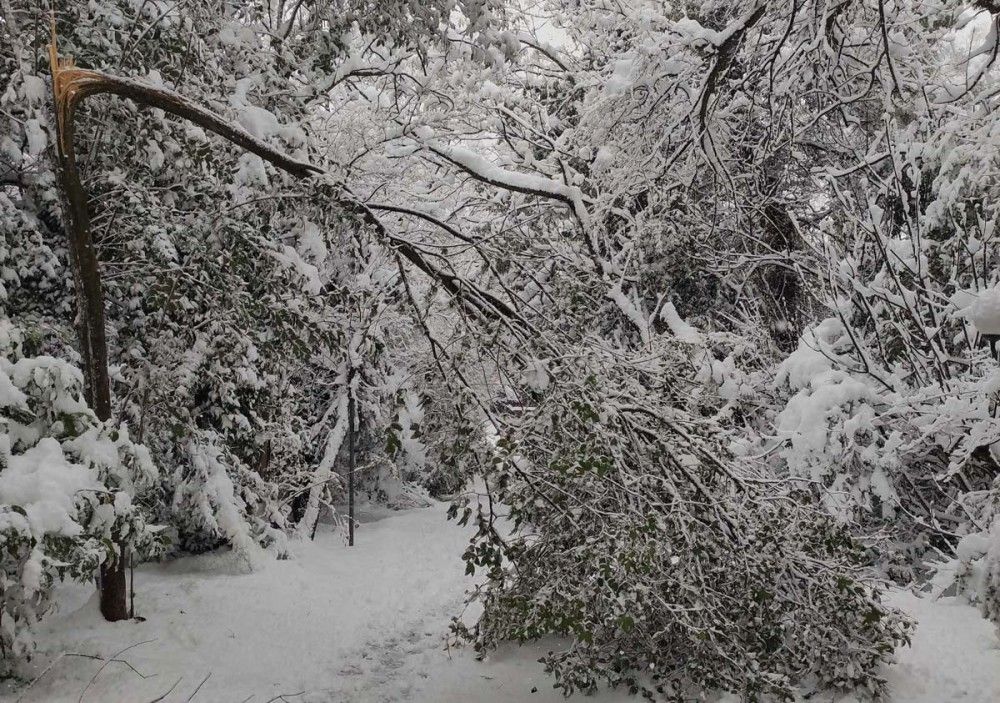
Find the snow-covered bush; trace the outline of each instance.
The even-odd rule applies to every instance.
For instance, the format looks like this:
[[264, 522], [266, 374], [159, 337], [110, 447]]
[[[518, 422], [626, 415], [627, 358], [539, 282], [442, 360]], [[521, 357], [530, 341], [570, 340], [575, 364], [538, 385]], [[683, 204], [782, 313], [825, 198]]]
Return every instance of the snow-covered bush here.
[[0, 644], [6, 669], [32, 651], [31, 629], [49, 608], [52, 583], [56, 578], [92, 579], [102, 564], [135, 555], [146, 558], [158, 552], [163, 544], [157, 529], [147, 524], [149, 494], [159, 477], [146, 448], [132, 441], [126, 427], [98, 421], [82, 400], [82, 377], [79, 370], [66, 362], [47, 356], [25, 356], [22, 352], [23, 334], [7, 320], [0, 319], [0, 599]]
[[[981, 530], [984, 523], [972, 517], [988, 509], [995, 496], [989, 489], [995, 475], [996, 460], [990, 447], [998, 439], [995, 412], [1000, 375], [979, 349], [945, 351], [954, 367], [923, 381], [880, 353], [878, 323], [859, 324], [848, 306], [845, 314], [831, 317], [806, 330], [796, 350], [775, 367], [769, 382], [758, 384], [759, 397], [769, 399], [755, 410], [757, 429], [746, 433], [741, 441], [767, 456], [774, 470], [808, 488], [839, 523], [850, 526], [877, 549], [879, 563], [889, 576], [906, 582], [925, 572], [919, 562], [952, 551], [964, 534]], [[914, 345], [904, 352], [909, 363], [934, 366], [934, 351]]]
[[486, 450], [483, 435], [483, 413], [466, 393], [447, 387], [434, 372], [427, 372], [420, 395], [407, 388], [399, 393], [400, 399], [397, 420], [388, 427], [386, 447], [396, 466], [400, 480], [419, 486], [433, 497], [448, 497], [459, 491], [481, 466]]
[[998, 479], [991, 490], [971, 493], [962, 497], [962, 503], [967, 512], [970, 524], [969, 532], [959, 539], [954, 551], [955, 559], [936, 562], [937, 572], [933, 579], [933, 594], [951, 593], [962, 594], [969, 602], [979, 606], [984, 616], [992, 620], [1000, 629], [1000, 479]]
[[852, 374], [837, 363], [850, 348], [850, 339], [839, 319], [830, 318], [806, 332], [797, 349], [775, 368], [775, 384], [779, 390], [786, 389], [790, 396], [774, 420], [774, 430], [781, 445], [775, 456], [781, 459], [789, 476], [818, 487], [817, 494], [832, 516], [845, 525], [873, 512], [883, 519], [894, 519], [899, 502], [892, 476], [898, 474], [900, 440], [893, 434], [890, 424], [882, 415], [891, 404], [892, 396], [872, 378]]
[[248, 568], [253, 568], [259, 548], [277, 544], [279, 549], [284, 542], [282, 534], [271, 523], [280, 520], [274, 497], [274, 489], [255, 471], [227, 452], [217, 436], [210, 432], [203, 432], [195, 435], [186, 448], [186, 456], [172, 480], [173, 494], [170, 516], [172, 524], [178, 532], [179, 544], [182, 549], [198, 553], [224, 545], [230, 545]]
[[453, 509], [464, 521], [474, 517], [479, 529], [465, 556], [470, 569], [483, 568], [486, 580], [477, 596], [485, 612], [469, 634], [479, 647], [492, 648], [504, 640], [531, 640], [555, 634], [568, 642], [544, 660], [565, 691], [593, 690], [601, 682], [684, 700], [698, 690], [726, 689], [755, 702], [770, 694], [790, 699], [793, 684], [806, 680], [823, 687], [858, 688], [877, 695], [885, 691], [879, 667], [908, 635], [908, 623], [900, 614], [880, 604], [877, 589], [862, 578], [865, 555], [848, 530], [818, 510], [808, 493], [773, 477], [754, 459], [729, 455], [722, 426], [667, 401], [661, 390], [669, 386], [680, 394], [686, 383], [677, 370], [689, 368], [676, 349], [664, 344], [656, 364], [643, 357], [627, 364], [619, 357], [578, 350], [563, 363], [548, 365], [546, 390], [530, 389], [532, 403], [499, 439], [496, 457], [484, 476], [490, 500]]
[[[989, 521], [976, 520], [997, 497], [991, 490], [998, 464], [994, 446], [1000, 437], [997, 415], [1000, 385], [995, 353], [998, 311], [996, 246], [989, 245], [995, 226], [994, 184], [978, 176], [983, 154], [962, 141], [992, 127], [972, 110], [951, 127], [940, 127], [931, 117], [896, 125], [888, 144], [892, 162], [881, 166], [882, 180], [828, 178], [837, 207], [818, 224], [817, 233], [828, 242], [817, 252], [815, 289], [828, 314], [804, 332], [797, 349], [776, 366], [772, 387], [759, 389], [779, 412], [761, 420], [760, 447], [769, 449], [787, 474], [812, 483], [829, 510], [840, 520], [888, 538], [880, 545], [881, 559], [893, 578], [908, 579], [918, 574], [923, 557], [951, 553], [966, 534], [988, 531]], [[863, 203], [856, 215], [849, 211]]]

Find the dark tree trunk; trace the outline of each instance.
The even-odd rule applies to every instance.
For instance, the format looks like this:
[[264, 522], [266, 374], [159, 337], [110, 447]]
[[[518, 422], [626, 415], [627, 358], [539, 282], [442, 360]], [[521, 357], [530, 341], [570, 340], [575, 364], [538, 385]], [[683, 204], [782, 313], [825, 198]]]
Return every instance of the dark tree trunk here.
[[[104, 298], [98, 259], [91, 233], [87, 197], [80, 179], [75, 158], [72, 109], [66, 110], [58, 79], [57, 60], [53, 39], [52, 58], [56, 135], [56, 166], [63, 202], [64, 217], [77, 300], [77, 325], [85, 386], [85, 399], [100, 421], [109, 421], [112, 413], [110, 381], [105, 326]], [[126, 576], [123, 545], [116, 544], [116, 559], [100, 566], [100, 611], [109, 622], [128, 619]]]
[[[773, 319], [776, 324], [771, 330], [772, 337], [782, 351], [788, 353], [795, 350], [804, 327], [806, 317], [805, 313], [806, 297], [798, 276], [786, 267], [772, 266], [765, 269], [763, 276], [766, 288], [774, 306]], [[803, 245], [794, 223], [785, 206], [777, 202], [771, 202], [764, 206], [761, 225], [764, 232], [763, 241], [776, 252], [784, 252], [787, 262], [793, 263], [793, 253], [802, 249]]]
[[298, 525], [304, 518], [308, 500], [309, 490], [305, 490], [295, 495], [291, 502], [291, 510], [289, 519], [292, 523]]
[[112, 622], [128, 619], [130, 617], [127, 605], [127, 589], [125, 551], [124, 546], [119, 544], [117, 548], [117, 557], [114, 563], [102, 565], [100, 579], [100, 610], [106, 620]]
[[108, 371], [103, 290], [97, 256], [91, 234], [87, 198], [82, 186], [76, 164], [73, 142], [73, 124], [71, 120], [64, 122], [57, 117], [57, 172], [62, 192], [65, 226], [69, 246], [77, 300], [77, 324], [85, 383], [85, 394], [88, 404], [102, 422], [111, 418], [110, 376]]

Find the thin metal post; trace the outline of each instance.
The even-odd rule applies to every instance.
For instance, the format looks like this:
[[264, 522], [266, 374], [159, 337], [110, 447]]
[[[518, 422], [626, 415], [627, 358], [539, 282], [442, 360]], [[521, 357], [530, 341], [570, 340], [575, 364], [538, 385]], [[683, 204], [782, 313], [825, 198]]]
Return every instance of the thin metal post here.
[[130, 584], [130, 599], [129, 618], [135, 618], [135, 599], [134, 576], [134, 558], [135, 554], [134, 551], [130, 551], [129, 558]]
[[354, 514], [355, 510], [355, 439], [354, 435], [355, 431], [355, 402], [353, 393], [353, 389], [349, 388], [348, 413], [348, 422], [349, 464], [348, 483], [349, 503], [348, 507], [349, 513], [349, 538], [348, 542], [349, 546], [354, 546], [355, 516]]

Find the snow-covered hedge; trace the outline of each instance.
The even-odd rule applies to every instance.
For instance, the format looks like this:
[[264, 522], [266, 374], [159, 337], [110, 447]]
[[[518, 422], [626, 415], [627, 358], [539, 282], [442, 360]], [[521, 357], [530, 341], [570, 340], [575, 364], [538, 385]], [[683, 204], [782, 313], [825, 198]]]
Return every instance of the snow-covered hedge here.
[[132, 441], [126, 427], [99, 422], [82, 400], [82, 375], [74, 365], [48, 356], [25, 356], [22, 351], [22, 333], [8, 321], [0, 319], [0, 600], [0, 649], [6, 669], [33, 651], [32, 628], [49, 609], [52, 584], [56, 578], [92, 579], [101, 564], [136, 553], [141, 557], [156, 553], [163, 544], [156, 528], [147, 524], [146, 495], [159, 477], [146, 449]]
[[951, 586], [973, 603], [979, 605], [984, 615], [1000, 627], [1000, 478], [995, 488], [977, 500], [970, 501], [972, 511], [979, 507], [976, 524], [981, 528], [966, 535], [959, 541], [955, 550], [956, 559], [942, 568], [938, 574], [939, 588]]
[[177, 530], [181, 548], [199, 553], [227, 543], [250, 570], [254, 567], [262, 547], [276, 546], [280, 552], [285, 542], [284, 533], [272, 526], [272, 522], [283, 522], [277, 510], [274, 498], [274, 487], [229, 452], [219, 438], [211, 431], [199, 431], [187, 445], [185, 455], [173, 478], [173, 497], [170, 507], [170, 522]]

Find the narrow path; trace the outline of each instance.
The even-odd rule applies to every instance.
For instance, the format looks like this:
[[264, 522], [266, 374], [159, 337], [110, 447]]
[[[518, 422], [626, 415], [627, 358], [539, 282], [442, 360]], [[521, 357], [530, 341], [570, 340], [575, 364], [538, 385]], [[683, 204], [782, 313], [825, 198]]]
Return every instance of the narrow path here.
[[[339, 535], [322, 531], [314, 543], [295, 543], [291, 560], [269, 561], [252, 574], [230, 553], [204, 555], [141, 569], [136, 575], [137, 609], [146, 622], [105, 623], [98, 615], [90, 587], [74, 585], [61, 590], [62, 612], [46, 620], [39, 632], [38, 672], [63, 651], [103, 657], [140, 642], [122, 657], [150, 679], [142, 679], [122, 664], [107, 665], [88, 689], [83, 701], [140, 701], [153, 699], [181, 680], [165, 701], [185, 701], [205, 676], [209, 675], [193, 702], [260, 703], [280, 694], [301, 693], [294, 701], [329, 700], [329, 692], [382, 689], [407, 652], [402, 644], [411, 631], [419, 634], [421, 645], [437, 647], [449, 621], [445, 615], [459, 602], [468, 583], [458, 556], [464, 548], [465, 533], [446, 520], [444, 504], [363, 524], [358, 530], [357, 546], [348, 549]], [[74, 657], [59, 661], [25, 697], [23, 701], [76, 702], [102, 662]]]

